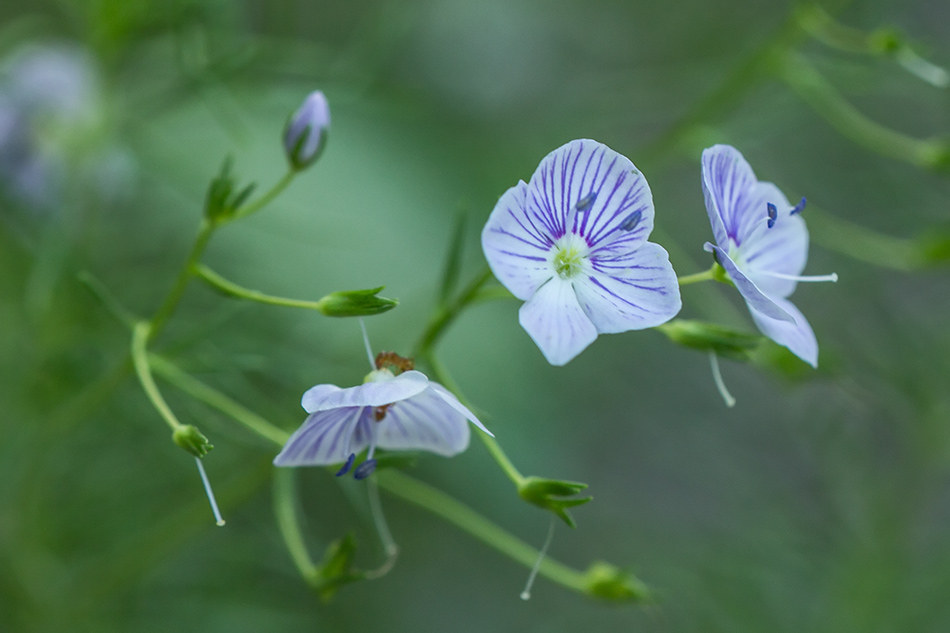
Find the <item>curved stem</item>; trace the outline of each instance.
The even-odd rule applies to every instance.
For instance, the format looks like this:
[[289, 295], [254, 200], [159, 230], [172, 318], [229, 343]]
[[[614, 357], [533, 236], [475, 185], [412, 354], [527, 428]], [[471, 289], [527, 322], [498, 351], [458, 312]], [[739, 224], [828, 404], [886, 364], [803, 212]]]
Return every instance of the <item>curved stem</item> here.
[[307, 582], [313, 584], [320, 571], [311, 558], [302, 535], [294, 502], [294, 473], [293, 469], [277, 468], [274, 477], [274, 510], [279, 529], [288, 551], [301, 575]]
[[415, 347], [415, 355], [424, 357], [428, 356], [430, 351], [448, 326], [457, 318], [464, 308], [475, 301], [479, 296], [480, 290], [493, 276], [490, 268], [486, 265], [482, 271], [476, 276], [456, 299], [447, 305], [440, 307], [432, 317]]
[[231, 221], [240, 219], [256, 212], [263, 208], [275, 199], [293, 180], [297, 172], [291, 168], [275, 185], [258, 199], [242, 207], [236, 211]]
[[[513, 560], [531, 569], [537, 560], [539, 551], [506, 531], [478, 513], [439, 490], [397, 471], [385, 470], [378, 474], [380, 488], [440, 517]], [[565, 587], [581, 593], [589, 593], [585, 573], [571, 568], [546, 556], [540, 563], [538, 573], [548, 579]]]
[[680, 286], [688, 285], [694, 283], [710, 280], [715, 280], [715, 265], [708, 270], [684, 276], [678, 277], [678, 281]]
[[136, 373], [144, 391], [155, 408], [174, 431], [184, 426], [176, 417], [164, 399], [154, 381], [149, 363], [149, 359], [146, 347], [150, 335], [151, 327], [150, 323], [142, 321], [134, 325], [131, 346], [131, 355]]
[[197, 264], [194, 269], [195, 275], [210, 286], [227, 295], [237, 298], [271, 305], [318, 310], [323, 310], [325, 301], [321, 300], [315, 301], [299, 300], [274, 296], [240, 286], [228, 280], [203, 264]]

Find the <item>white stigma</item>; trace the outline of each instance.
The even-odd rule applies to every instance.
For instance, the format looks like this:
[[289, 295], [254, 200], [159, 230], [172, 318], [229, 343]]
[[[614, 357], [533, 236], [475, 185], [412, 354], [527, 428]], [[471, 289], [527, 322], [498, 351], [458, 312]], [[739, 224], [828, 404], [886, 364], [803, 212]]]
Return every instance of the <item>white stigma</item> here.
[[371, 366], [374, 370], [376, 369], [375, 360], [370, 343], [368, 337], [367, 331], [362, 317], [358, 317], [358, 319], [362, 332], [365, 347], [369, 362]]
[[731, 394], [726, 387], [722, 377], [717, 355], [714, 351], [710, 351], [709, 354], [714, 382], [727, 407], [732, 408], [736, 404], [736, 400]]
[[198, 469], [208, 498], [214, 515], [217, 526], [224, 526], [225, 522], [221, 514], [208, 478], [200, 458], [195, 457]]
[[803, 282], [838, 282], [838, 277], [837, 273], [827, 274], [829, 275], [807, 276], [787, 275], [787, 274], [765, 271], [758, 271], [758, 274], [765, 275], [781, 279]]
[[530, 599], [531, 595], [530, 591], [539, 570], [541, 564], [553, 539], [555, 523], [555, 517], [552, 515], [546, 539], [530, 573], [529, 577], [524, 590], [520, 595], [521, 599], [526, 601]]

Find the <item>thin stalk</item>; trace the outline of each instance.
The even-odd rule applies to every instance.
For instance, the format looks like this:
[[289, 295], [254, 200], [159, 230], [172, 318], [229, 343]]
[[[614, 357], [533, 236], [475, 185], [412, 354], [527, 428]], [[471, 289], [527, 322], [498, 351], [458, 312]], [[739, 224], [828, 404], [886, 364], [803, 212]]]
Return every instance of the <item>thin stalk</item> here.
[[294, 502], [295, 496], [294, 470], [287, 468], [277, 468], [274, 477], [274, 509], [275, 515], [281, 535], [292, 558], [302, 577], [309, 583], [314, 582], [320, 571], [311, 558], [303, 538]]
[[694, 283], [710, 280], [715, 280], [715, 265], [708, 270], [684, 276], [678, 277], [678, 281], [680, 286], [688, 285]]
[[134, 325], [131, 346], [131, 356], [136, 373], [144, 391], [155, 408], [174, 431], [184, 426], [176, 417], [162, 396], [152, 376], [147, 349], [147, 343], [149, 338], [151, 327], [149, 322], [142, 321]]
[[203, 264], [197, 264], [194, 270], [195, 275], [203, 281], [224, 294], [237, 298], [271, 305], [318, 310], [322, 310], [325, 303], [321, 300], [315, 301], [299, 300], [274, 296], [240, 286], [228, 280]]
[[272, 188], [256, 200], [237, 210], [233, 216], [232, 221], [246, 217], [258, 211], [266, 206], [276, 198], [281, 193], [285, 190], [293, 180], [297, 173], [294, 169], [290, 169]]
[[416, 356], [426, 356], [450, 324], [456, 319], [463, 309], [477, 299], [482, 288], [493, 276], [490, 268], [486, 267], [476, 276], [456, 299], [447, 305], [438, 309], [431, 319], [415, 347]]

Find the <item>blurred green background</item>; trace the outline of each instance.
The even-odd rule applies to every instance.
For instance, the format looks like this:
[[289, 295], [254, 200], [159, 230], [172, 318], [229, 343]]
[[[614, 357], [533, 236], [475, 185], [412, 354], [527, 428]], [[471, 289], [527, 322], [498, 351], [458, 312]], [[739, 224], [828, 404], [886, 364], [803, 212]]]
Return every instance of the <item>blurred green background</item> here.
[[[785, 36], [861, 113], [916, 138], [950, 136], [950, 94], [906, 73], [891, 59], [834, 51], [787, 26], [795, 5], [762, 0], [701, 2], [385, 0], [354, 2], [182, 0], [2, 0], [0, 24], [0, 631], [525, 631], [934, 632], [950, 630], [950, 276], [939, 266], [918, 269], [919, 237], [948, 229], [950, 178], [875, 153], [841, 134], [781, 80], [740, 70]], [[321, 604], [298, 577], [273, 520], [271, 488], [273, 447], [162, 383], [172, 407], [216, 444], [205, 461], [229, 525], [215, 528], [192, 459], [170, 442], [168, 431], [131, 376], [119, 374], [129, 335], [76, 280], [78, 270], [92, 271], [133, 311], [150, 315], [168, 289], [194, 237], [208, 182], [229, 153], [239, 175], [266, 188], [286, 170], [279, 136], [287, 116], [313, 88], [326, 92], [334, 122], [324, 157], [267, 210], [216, 234], [205, 260], [232, 280], [273, 294], [314, 299], [334, 290], [385, 285], [400, 307], [366, 322], [375, 347], [408, 353], [433, 308], [445, 250], [460, 208], [470, 218], [463, 275], [483, 265], [477, 234], [501, 192], [532, 173], [544, 154], [573, 138], [596, 138], [631, 158], [650, 180], [657, 209], [657, 234], [680, 275], [707, 268], [710, 233], [700, 185], [698, 153], [714, 141], [737, 145], [762, 179], [778, 182], [791, 200], [806, 195], [813, 246], [806, 273], [838, 272], [839, 284], [802, 285], [793, 299], [811, 321], [821, 346], [820, 370], [794, 364], [788, 374], [725, 360], [722, 372], [739, 405], [727, 410], [714, 387], [706, 358], [650, 331], [604, 336], [565, 368], [551, 368], [518, 325], [515, 301], [480, 305], [465, 313], [441, 345], [442, 357], [522, 472], [589, 482], [595, 501], [574, 511], [578, 530], [558, 526], [550, 554], [580, 569], [597, 557], [634, 570], [659, 596], [650, 607], [604, 605], [539, 579], [529, 602], [518, 599], [528, 571], [416, 508], [384, 495], [383, 502], [402, 555], [395, 569], [382, 579], [348, 586], [329, 604]], [[301, 423], [300, 394], [315, 383], [356, 384], [367, 370], [356, 321], [235, 302], [193, 283], [159, 348], [183, 367], [289, 430]], [[478, 441], [468, 451], [455, 459], [422, 457], [413, 474], [446, 490], [529, 542], [542, 543], [549, 516], [521, 501]], [[314, 469], [298, 473], [307, 540], [317, 557], [329, 541], [355, 529], [362, 568], [382, 560], [360, 484]], [[950, 6], [945, 0], [867, 1], [839, 6], [841, 22], [867, 31], [886, 24], [905, 32], [930, 60], [950, 65]], [[755, 331], [736, 292], [709, 284], [684, 288], [684, 315]], [[834, 218], [861, 225], [873, 236], [837, 225]], [[25, 94], [32, 100], [24, 111], [10, 105]]]

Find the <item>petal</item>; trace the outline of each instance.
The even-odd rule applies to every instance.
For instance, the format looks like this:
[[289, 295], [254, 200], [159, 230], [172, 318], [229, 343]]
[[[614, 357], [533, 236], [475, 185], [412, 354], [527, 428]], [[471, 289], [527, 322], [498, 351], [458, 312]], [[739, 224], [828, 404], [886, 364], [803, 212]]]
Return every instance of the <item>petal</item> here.
[[762, 183], [757, 184], [756, 193], [763, 206], [767, 203], [775, 204], [778, 213], [774, 227], [757, 230], [742, 242], [739, 249], [740, 258], [747, 275], [763, 292], [772, 297], [787, 297], [793, 292], [797, 284], [795, 280], [781, 279], [766, 274], [770, 272], [788, 275], [800, 275], [804, 269], [807, 260], [809, 237], [805, 222], [800, 215], [790, 215], [792, 206], [784, 195], [773, 183]]
[[[645, 241], [653, 228], [654, 210], [651, 192], [646, 180], [630, 160], [603, 144], [589, 139], [573, 140], [557, 149], [544, 158], [530, 181], [527, 202], [529, 207], [551, 227], [551, 236], [555, 241], [570, 231], [584, 236], [592, 249], [607, 247], [616, 240], [626, 243], [628, 250]], [[638, 210], [641, 216], [634, 230], [622, 231], [618, 229], [630, 215]], [[580, 201], [587, 201], [586, 210], [577, 210]]]
[[[424, 390], [428, 385], [428, 380], [424, 374], [415, 370], [405, 372], [388, 381], [368, 382], [361, 385], [344, 389], [325, 389], [333, 385], [318, 385], [304, 394], [303, 402], [306, 409], [310, 412], [322, 411], [342, 407], [365, 406], [380, 406], [408, 398]], [[313, 397], [307, 397], [313, 391]]]
[[524, 182], [520, 182], [502, 196], [495, 206], [482, 232], [482, 245], [487, 261], [497, 279], [518, 298], [524, 300], [528, 299], [553, 273], [548, 261], [548, 255], [553, 245], [546, 223], [540, 223], [527, 212], [526, 199], [528, 187]]
[[755, 283], [739, 270], [735, 263], [722, 248], [707, 242], [703, 248], [708, 252], [715, 252], [718, 261], [726, 271], [740, 293], [749, 305], [770, 318], [791, 322], [795, 321], [793, 317], [782, 309], [775, 300], [767, 296], [757, 287]]
[[737, 241], [740, 235], [744, 233], [755, 219], [766, 220], [766, 209], [764, 205], [759, 209], [754, 195], [754, 190], [757, 180], [751, 167], [738, 150], [728, 145], [716, 145], [705, 150], [702, 155], [702, 170], [704, 199], [716, 242], [722, 246], [728, 246], [730, 238]]
[[482, 431], [494, 438], [494, 434], [487, 429], [477, 418], [474, 414], [457, 399], [455, 395], [448, 391], [445, 387], [440, 384], [430, 381], [429, 385], [431, 389], [449, 405], [478, 427]]
[[776, 299], [776, 303], [794, 317], [794, 322], [780, 321], [764, 315], [749, 304], [750, 312], [756, 324], [763, 333], [777, 343], [786, 347], [797, 356], [814, 367], [817, 367], [818, 355], [818, 344], [812, 328], [801, 312], [788, 299]]
[[311, 466], [326, 465], [345, 462], [350, 453], [359, 453], [367, 446], [366, 438], [360, 439], [355, 437], [355, 431], [362, 419], [371, 416], [370, 409], [365, 407], [342, 407], [339, 408], [311, 413], [300, 428], [292, 435], [273, 462], [277, 466]]
[[541, 287], [519, 310], [519, 322], [539, 347], [550, 364], [559, 366], [567, 363], [595, 340], [597, 336], [597, 329], [581, 308], [571, 283], [556, 277]]
[[377, 445], [382, 448], [392, 450], [424, 450], [445, 456], [452, 456], [464, 450], [469, 444], [470, 431], [464, 415], [459, 412], [434, 390], [430, 388], [410, 398], [393, 404], [387, 411], [383, 419], [377, 423]]
[[590, 259], [594, 273], [588, 277], [574, 279], [574, 287], [579, 303], [599, 333], [615, 333], [652, 327], [667, 321], [677, 314], [681, 307], [680, 289], [676, 275], [669, 261], [667, 251], [657, 244], [646, 242], [633, 252], [618, 258], [607, 260]]
[[312, 413], [317, 410], [314, 405], [330, 394], [338, 391], [342, 391], [342, 388], [328, 384], [317, 385], [311, 388], [304, 393], [301, 400], [301, 405], [308, 413]]

